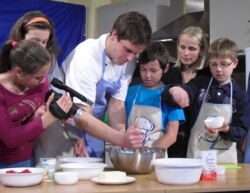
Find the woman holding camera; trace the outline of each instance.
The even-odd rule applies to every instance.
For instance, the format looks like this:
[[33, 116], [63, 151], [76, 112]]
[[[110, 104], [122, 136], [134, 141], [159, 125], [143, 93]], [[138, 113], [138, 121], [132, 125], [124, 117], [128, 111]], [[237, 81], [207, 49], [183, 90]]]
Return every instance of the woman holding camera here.
[[[51, 58], [48, 51], [37, 43], [33, 41], [24, 40], [20, 42], [8, 41], [4, 46], [1, 54], [0, 69], [0, 110], [1, 114], [0, 119], [0, 168], [13, 167], [28, 167], [33, 166], [32, 159], [33, 142], [44, 132], [46, 127], [47, 127], [57, 119], [44, 105], [44, 98], [49, 86], [47, 75], [51, 64]], [[71, 99], [65, 94], [56, 102], [63, 111], [68, 112], [72, 105]], [[46, 105], [48, 105], [53, 100], [53, 94], [49, 99]]]

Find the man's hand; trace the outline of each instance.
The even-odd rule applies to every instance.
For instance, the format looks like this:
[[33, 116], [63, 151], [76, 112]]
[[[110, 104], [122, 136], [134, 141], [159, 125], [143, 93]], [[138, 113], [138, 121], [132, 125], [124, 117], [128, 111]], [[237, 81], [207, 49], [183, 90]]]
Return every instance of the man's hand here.
[[124, 146], [127, 148], [132, 149], [140, 148], [142, 145], [143, 140], [144, 138], [142, 134], [140, 129], [136, 125], [132, 125], [132, 126], [128, 128], [125, 132], [125, 142]]

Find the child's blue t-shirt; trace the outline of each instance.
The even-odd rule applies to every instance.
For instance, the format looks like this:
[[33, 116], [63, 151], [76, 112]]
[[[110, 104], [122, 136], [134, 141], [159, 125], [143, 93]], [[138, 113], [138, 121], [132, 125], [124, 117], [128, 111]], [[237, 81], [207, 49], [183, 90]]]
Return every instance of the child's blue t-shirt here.
[[183, 109], [171, 107], [167, 105], [163, 102], [161, 100], [161, 94], [164, 88], [165, 88], [165, 84], [162, 88], [154, 89], [148, 89], [143, 86], [144, 85], [138, 84], [129, 88], [125, 102], [126, 113], [127, 121], [130, 114], [134, 100], [136, 97], [135, 104], [138, 105], [142, 105], [146, 106], [159, 107], [159, 106], [161, 102], [162, 118], [163, 132], [166, 132], [166, 124], [171, 121], [180, 121], [181, 125], [185, 120]]

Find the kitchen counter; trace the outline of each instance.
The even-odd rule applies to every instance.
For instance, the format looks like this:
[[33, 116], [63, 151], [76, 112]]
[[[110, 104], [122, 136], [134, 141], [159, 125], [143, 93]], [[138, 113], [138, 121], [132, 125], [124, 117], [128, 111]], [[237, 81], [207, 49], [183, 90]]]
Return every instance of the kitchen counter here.
[[52, 181], [44, 180], [41, 184], [30, 187], [17, 188], [11, 187], [6, 187], [1, 184], [0, 187], [0, 193], [40, 193], [120, 193], [124, 192], [131, 193], [136, 193], [140, 192], [147, 193], [177, 193], [184, 192], [182, 193], [193, 192], [212, 192], [235, 191], [239, 191], [250, 190], [250, 164], [238, 164], [243, 168], [239, 169], [226, 169], [226, 173], [223, 175], [218, 175], [216, 181], [201, 181], [195, 184], [186, 186], [176, 186], [163, 184], [158, 182], [154, 173], [150, 174], [142, 175], [128, 175], [136, 177], [136, 181], [132, 183], [123, 185], [100, 185], [93, 182], [89, 180], [82, 180], [73, 185], [57, 185]]

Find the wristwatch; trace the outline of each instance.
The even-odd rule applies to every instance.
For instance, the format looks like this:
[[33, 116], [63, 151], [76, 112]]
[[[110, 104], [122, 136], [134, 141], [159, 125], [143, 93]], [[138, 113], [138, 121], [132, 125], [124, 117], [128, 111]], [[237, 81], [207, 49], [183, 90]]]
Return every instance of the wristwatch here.
[[84, 109], [79, 108], [76, 112], [74, 116], [74, 119], [78, 120], [85, 111]]

